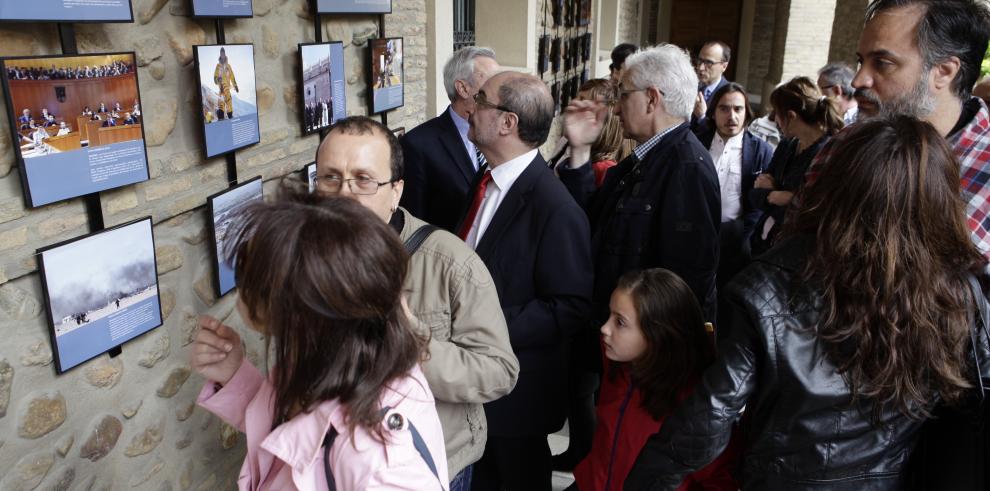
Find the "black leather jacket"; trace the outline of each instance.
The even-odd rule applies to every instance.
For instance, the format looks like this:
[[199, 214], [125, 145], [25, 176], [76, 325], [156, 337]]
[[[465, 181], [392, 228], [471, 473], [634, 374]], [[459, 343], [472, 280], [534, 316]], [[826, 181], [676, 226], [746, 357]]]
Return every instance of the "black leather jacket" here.
[[[905, 488], [905, 466], [924, 422], [910, 419], [892, 408], [883, 412], [880, 429], [869, 422], [869, 401], [852, 406], [848, 386], [822, 352], [814, 330], [819, 320], [822, 297], [805, 286], [795, 288], [793, 281], [803, 266], [809, 247], [808, 239], [789, 240], [754, 262], [729, 285], [727, 293], [731, 310], [729, 321], [719, 329], [719, 358], [706, 372], [694, 394], [681, 405], [644, 447], [626, 481], [625, 490], [676, 489], [685, 475], [715, 459], [727, 445], [731, 430], [745, 408], [743, 434], [745, 439], [740, 479], [743, 489], [766, 490], [892, 490]], [[982, 377], [990, 381], [990, 347], [982, 331], [978, 338]]]

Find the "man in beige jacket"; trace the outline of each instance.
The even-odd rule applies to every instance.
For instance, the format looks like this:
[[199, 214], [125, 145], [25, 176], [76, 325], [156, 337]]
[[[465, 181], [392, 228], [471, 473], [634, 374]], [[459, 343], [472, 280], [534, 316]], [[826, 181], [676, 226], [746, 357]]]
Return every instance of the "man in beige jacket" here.
[[[482, 404], [507, 395], [514, 388], [519, 372], [519, 363], [512, 350], [506, 325], [493, 281], [486, 267], [472, 249], [457, 237], [444, 230], [434, 230], [412, 255], [405, 284], [408, 305], [424, 333], [430, 333], [429, 358], [422, 366], [435, 398], [444, 434], [452, 491], [470, 489], [471, 465], [482, 457], [487, 439], [487, 423]], [[398, 206], [403, 187], [403, 164], [401, 147], [392, 132], [373, 119], [357, 116], [338, 121], [317, 149], [317, 192], [353, 197], [392, 225], [404, 242], [426, 224]]]

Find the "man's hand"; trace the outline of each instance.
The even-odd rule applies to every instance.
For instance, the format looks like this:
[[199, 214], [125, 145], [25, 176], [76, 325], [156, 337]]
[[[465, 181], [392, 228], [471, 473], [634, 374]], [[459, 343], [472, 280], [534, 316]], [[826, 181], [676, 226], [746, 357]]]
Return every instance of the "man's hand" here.
[[697, 95], [694, 109], [693, 114], [696, 119], [700, 119], [704, 117], [707, 111], [707, 104], [703, 95], [702, 92], [699, 91]]
[[569, 163], [570, 168], [577, 168], [587, 163], [590, 159], [590, 148], [599, 137], [611, 107], [601, 102], [585, 100], [572, 100], [564, 112], [564, 127], [563, 132], [568, 141], [571, 152]]
[[776, 187], [774, 178], [771, 174], [762, 173], [755, 178], [754, 187], [760, 189], [767, 189], [772, 190]]
[[225, 384], [231, 379], [241, 365], [244, 355], [243, 347], [239, 335], [230, 327], [222, 324], [218, 319], [204, 315], [199, 318], [198, 327], [192, 344], [190, 348], [190, 364], [193, 369], [209, 380]]

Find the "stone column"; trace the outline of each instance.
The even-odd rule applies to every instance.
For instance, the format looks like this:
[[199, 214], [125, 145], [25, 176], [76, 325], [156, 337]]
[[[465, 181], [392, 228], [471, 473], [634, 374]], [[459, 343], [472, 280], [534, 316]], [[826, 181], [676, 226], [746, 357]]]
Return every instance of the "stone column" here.
[[452, 0], [426, 0], [426, 4], [428, 28], [426, 33], [428, 46], [426, 78], [427, 86], [426, 94], [427, 100], [427, 117], [432, 118], [444, 111], [449, 101], [443, 82], [443, 67], [453, 51], [453, 17], [451, 13], [453, 11]]

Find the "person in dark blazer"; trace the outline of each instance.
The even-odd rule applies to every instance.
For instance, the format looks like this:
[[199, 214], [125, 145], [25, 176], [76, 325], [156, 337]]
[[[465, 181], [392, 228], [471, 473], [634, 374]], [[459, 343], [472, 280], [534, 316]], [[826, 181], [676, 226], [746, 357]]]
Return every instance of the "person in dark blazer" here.
[[406, 163], [405, 190], [401, 204], [414, 215], [432, 224], [453, 232], [462, 211], [467, 206], [471, 183], [479, 169], [484, 165], [483, 157], [468, 138], [468, 115], [474, 108], [473, 97], [492, 74], [496, 73], [500, 68], [491, 49], [471, 46], [456, 51], [444, 66], [444, 84], [451, 104], [444, 113], [412, 129], [401, 140]]
[[520, 375], [515, 389], [507, 396], [485, 405], [489, 428], [485, 453], [475, 465], [472, 490], [551, 490], [551, 455], [546, 436], [564, 426], [569, 341], [579, 329], [586, 328], [593, 277], [588, 219], [547, 165], [537, 149], [547, 138], [555, 107], [546, 85], [534, 76], [507, 71], [488, 79], [476, 96], [477, 107], [470, 114], [470, 137], [485, 155], [490, 168], [475, 180], [471, 202], [456, 231], [476, 252], [491, 272], [508, 326], [511, 345], [520, 363]]
[[730, 82], [723, 76], [731, 59], [731, 48], [724, 42], [713, 40], [704, 43], [693, 61], [698, 79], [698, 91], [693, 112], [691, 118], [692, 129], [696, 129], [705, 124], [709, 106], [711, 106], [713, 97], [716, 92]]
[[745, 89], [741, 85], [730, 82], [714, 93], [706, 115], [706, 124], [696, 130], [699, 140], [709, 151], [715, 165], [719, 180], [722, 209], [720, 231], [720, 255], [716, 283], [719, 290], [750, 262], [750, 252], [749, 238], [763, 211], [753, 206], [749, 197], [757, 176], [766, 171], [773, 155], [773, 149], [764, 141], [746, 130], [753, 116]]
[[606, 107], [594, 101], [572, 101], [565, 116], [565, 135], [571, 143], [571, 158], [557, 168], [557, 172], [576, 200], [585, 207], [592, 225], [592, 250], [596, 272], [593, 296], [594, 314], [591, 320], [599, 323], [607, 319], [609, 299], [619, 277], [627, 271], [658, 267], [672, 270], [691, 287], [708, 320], [714, 321], [716, 309], [716, 269], [719, 253], [719, 230], [721, 207], [718, 179], [710, 154], [690, 130], [688, 122], [695, 100], [697, 80], [687, 53], [673, 45], [664, 44], [636, 52], [627, 59], [614, 112], [621, 118], [625, 135], [639, 144], [631, 155], [609, 170], [601, 188], [596, 191], [592, 169], [588, 166], [590, 147], [602, 129]]

